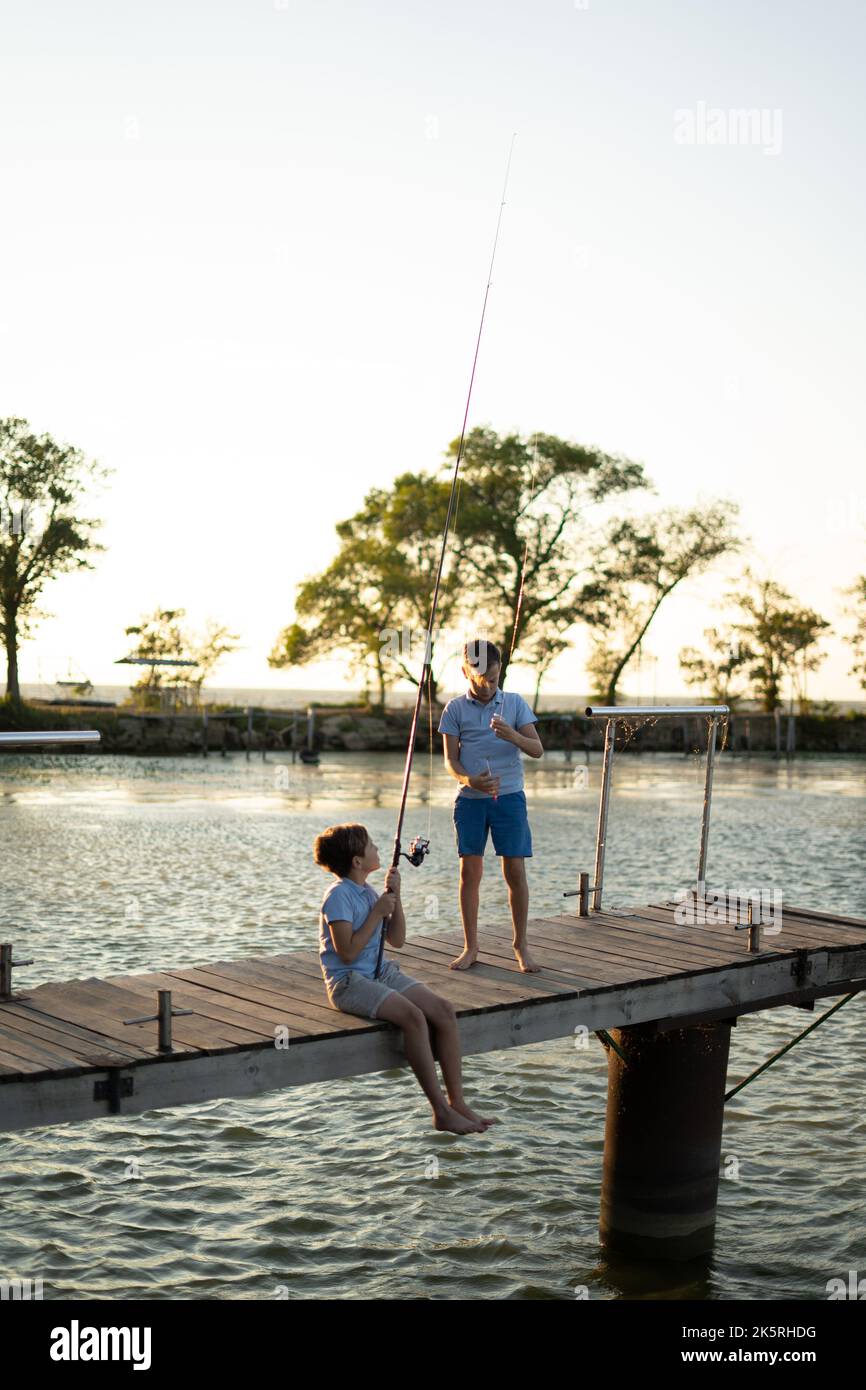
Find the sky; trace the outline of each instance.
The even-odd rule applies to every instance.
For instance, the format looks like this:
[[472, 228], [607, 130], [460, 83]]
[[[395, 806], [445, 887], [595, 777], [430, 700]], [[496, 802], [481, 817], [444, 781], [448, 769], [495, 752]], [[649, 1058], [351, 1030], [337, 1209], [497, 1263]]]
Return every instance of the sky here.
[[[862, 385], [866, 13], [857, 1], [631, 0], [436, 1], [130, 0], [0, 0], [0, 416], [20, 416], [114, 470], [92, 510], [105, 521], [96, 570], [59, 579], [43, 595], [48, 616], [21, 652], [22, 681], [54, 680], [70, 662], [97, 684], [118, 681], [126, 627], [157, 606], [185, 608], [194, 627], [213, 617], [241, 634], [242, 647], [218, 668], [219, 686], [355, 687], [340, 657], [289, 673], [269, 669], [266, 656], [292, 613], [297, 583], [324, 568], [336, 551], [334, 525], [402, 471], [436, 468], [459, 432], [509, 145], [517, 136], [469, 422], [503, 432], [541, 430], [641, 461], [657, 486], [657, 506], [727, 496], [739, 501], [751, 551], [691, 582], [666, 603], [646, 643], [641, 695], [682, 690], [676, 653], [724, 615], [716, 605], [749, 562], [835, 623], [825, 663], [808, 688], [818, 698], [857, 698], [842, 632], [841, 591], [866, 569], [865, 397]], [[586, 690], [581, 633], [547, 678], [546, 692]]]

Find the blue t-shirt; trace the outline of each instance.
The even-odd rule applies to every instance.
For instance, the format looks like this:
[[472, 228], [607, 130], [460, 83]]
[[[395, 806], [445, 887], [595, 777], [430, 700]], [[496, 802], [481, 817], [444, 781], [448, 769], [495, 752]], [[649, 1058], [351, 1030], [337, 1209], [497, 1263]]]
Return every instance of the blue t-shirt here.
[[[439, 733], [457, 735], [459, 739], [459, 760], [471, 776], [486, 772], [488, 761], [491, 774], [500, 778], [498, 796], [521, 791], [524, 784], [521, 751], [514, 743], [497, 737], [489, 725], [495, 713], [517, 731], [526, 724], [536, 723], [536, 716], [524, 698], [515, 692], [506, 692], [498, 688], [491, 700], [485, 703], [467, 693], [448, 702], [443, 711], [438, 728]], [[490, 794], [467, 786], [460, 786], [458, 797], [489, 798]]]
[[361, 885], [349, 878], [341, 878], [326, 891], [320, 913], [319, 946], [320, 963], [326, 984], [330, 987], [350, 971], [357, 971], [371, 978], [375, 977], [378, 958], [380, 930], [374, 932], [369, 942], [351, 964], [344, 962], [334, 948], [328, 924], [334, 921], [349, 921], [352, 925], [353, 933], [362, 927], [380, 895], [370, 884]]

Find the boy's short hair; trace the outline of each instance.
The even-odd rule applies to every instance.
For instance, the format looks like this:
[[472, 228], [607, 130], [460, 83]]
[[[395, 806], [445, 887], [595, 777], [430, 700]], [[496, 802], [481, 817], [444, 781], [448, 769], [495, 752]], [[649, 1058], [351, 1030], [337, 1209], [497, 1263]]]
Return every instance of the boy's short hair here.
[[317, 836], [313, 848], [313, 855], [315, 862], [340, 877], [347, 877], [352, 867], [352, 860], [355, 855], [363, 856], [369, 839], [368, 832], [364, 826], [356, 823], [349, 823], [329, 827]]
[[501, 654], [498, 647], [493, 643], [483, 638], [471, 640], [464, 645], [463, 653], [464, 663], [476, 669], [479, 674], [485, 674], [490, 667], [501, 663]]

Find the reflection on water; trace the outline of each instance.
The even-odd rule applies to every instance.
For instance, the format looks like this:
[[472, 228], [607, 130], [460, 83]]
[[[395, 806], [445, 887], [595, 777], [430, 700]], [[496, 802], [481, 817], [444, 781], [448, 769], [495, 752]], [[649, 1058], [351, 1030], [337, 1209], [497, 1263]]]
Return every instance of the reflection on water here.
[[[862, 1001], [856, 1000], [728, 1106], [722, 1157], [740, 1176], [722, 1181], [716, 1250], [708, 1261], [676, 1270], [605, 1261], [597, 1242], [607, 1065], [600, 1045], [581, 1052], [569, 1039], [468, 1059], [469, 1094], [502, 1116], [502, 1125], [470, 1143], [432, 1132], [414, 1080], [402, 1071], [193, 1108], [0, 1137], [4, 1198], [0, 1275], [43, 1277], [46, 1297], [250, 1298], [293, 1297], [571, 1298], [585, 1284], [591, 1297], [822, 1298], [827, 1280], [866, 1265], [862, 1171], [866, 1130]], [[0, 831], [4, 868], [2, 937], [34, 961], [25, 982], [151, 969], [312, 946], [326, 877], [311, 861], [311, 840], [327, 823], [362, 819], [387, 855], [402, 776], [401, 756], [325, 754], [319, 767], [239, 756], [163, 760], [31, 755], [3, 756]], [[866, 763], [852, 759], [796, 758], [788, 763], [723, 755], [717, 769], [708, 878], [717, 887], [759, 882], [788, 901], [866, 916], [862, 863], [866, 826]], [[691, 879], [697, 862], [703, 771], [701, 759], [640, 755], [617, 760], [608, 842], [604, 903], [612, 907], [657, 900]], [[584, 772], [582, 755], [525, 762], [535, 853], [530, 870], [533, 915], [562, 911], [562, 894], [593, 861], [599, 759]], [[417, 758], [405, 835], [429, 834], [433, 850], [422, 869], [402, 868], [409, 930], [458, 926], [452, 819], [453, 783], [422, 754]], [[811, 1020], [802, 1011], [785, 1009], [744, 1018], [732, 1034], [730, 1085]], [[489, 849], [481, 920], [508, 920], [505, 888]]]

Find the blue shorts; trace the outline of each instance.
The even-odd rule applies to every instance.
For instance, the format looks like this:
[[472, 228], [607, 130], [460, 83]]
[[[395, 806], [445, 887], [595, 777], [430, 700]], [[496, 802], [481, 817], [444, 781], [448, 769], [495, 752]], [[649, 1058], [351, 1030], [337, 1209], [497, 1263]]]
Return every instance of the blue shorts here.
[[512, 858], [532, 857], [532, 842], [527, 813], [525, 792], [521, 791], [494, 797], [473, 798], [458, 796], [454, 802], [453, 815], [459, 857], [484, 855], [489, 830], [492, 836], [496, 856]]

